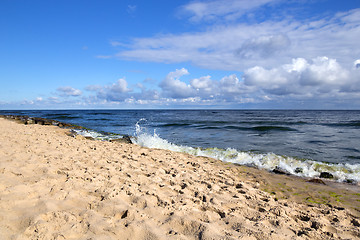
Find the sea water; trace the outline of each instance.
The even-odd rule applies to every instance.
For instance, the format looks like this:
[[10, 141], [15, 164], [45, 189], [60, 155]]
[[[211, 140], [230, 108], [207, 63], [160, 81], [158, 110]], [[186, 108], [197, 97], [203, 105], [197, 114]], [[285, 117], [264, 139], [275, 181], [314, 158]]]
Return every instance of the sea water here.
[[91, 129], [79, 133], [101, 139], [118, 138], [117, 134], [131, 135], [134, 142], [139, 145], [154, 148], [168, 149], [173, 151], [184, 152], [199, 156], [206, 156], [225, 161], [272, 170], [277, 168], [294, 175], [306, 177], [318, 177], [321, 172], [330, 172], [337, 181], [351, 180], [360, 182], [360, 111], [272, 110], [37, 110], [35, 111], [0, 111], [0, 114], [14, 114], [48, 118], [82, 126]]

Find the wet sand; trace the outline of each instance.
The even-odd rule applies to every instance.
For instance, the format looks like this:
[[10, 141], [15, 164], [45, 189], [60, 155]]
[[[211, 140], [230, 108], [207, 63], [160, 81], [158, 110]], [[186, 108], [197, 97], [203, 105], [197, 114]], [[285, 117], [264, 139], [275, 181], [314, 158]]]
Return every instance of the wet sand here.
[[0, 118], [0, 239], [278, 239], [360, 239], [360, 222], [359, 218], [360, 196], [356, 186], [332, 184], [325, 185], [307, 182], [307, 179], [278, 175], [260, 170], [221, 162], [217, 160], [157, 149], [150, 149], [130, 144], [89, 140], [80, 136], [72, 137], [67, 135], [68, 130], [53, 126], [25, 125]]

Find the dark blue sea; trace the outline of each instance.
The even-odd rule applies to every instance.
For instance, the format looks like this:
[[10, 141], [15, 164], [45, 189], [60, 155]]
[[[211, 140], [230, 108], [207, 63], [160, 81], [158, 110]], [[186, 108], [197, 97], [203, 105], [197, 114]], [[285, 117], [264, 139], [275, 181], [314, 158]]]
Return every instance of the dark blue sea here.
[[281, 110], [30, 110], [25, 111], [0, 111], [0, 114], [13, 114], [47, 118], [82, 126], [92, 130], [81, 134], [89, 134], [99, 138], [106, 133], [124, 134], [134, 136], [133, 141], [140, 145], [148, 147], [161, 148], [190, 153], [196, 155], [213, 157], [225, 161], [254, 166], [271, 170], [277, 167], [291, 174], [308, 177], [317, 177], [322, 172], [331, 172], [338, 181], [352, 180], [360, 182], [360, 111]]

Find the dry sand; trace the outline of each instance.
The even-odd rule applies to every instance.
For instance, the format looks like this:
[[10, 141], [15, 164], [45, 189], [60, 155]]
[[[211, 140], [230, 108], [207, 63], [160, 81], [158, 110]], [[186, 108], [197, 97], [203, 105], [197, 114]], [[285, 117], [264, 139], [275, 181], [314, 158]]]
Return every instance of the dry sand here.
[[[162, 150], [143, 148], [135, 145], [87, 140], [79, 136], [75, 138], [66, 135], [67, 130], [52, 126], [24, 125], [0, 118], [0, 239], [263, 239], [360, 239], [359, 200], [359, 194], [350, 190], [338, 189], [306, 182], [305, 180], [275, 175], [258, 170], [226, 164], [213, 159], [196, 157], [185, 154]], [[316, 198], [320, 196], [329, 204], [318, 204]], [[327, 195], [321, 195], [321, 191], [332, 192]], [[336, 206], [332, 202], [341, 204]]]

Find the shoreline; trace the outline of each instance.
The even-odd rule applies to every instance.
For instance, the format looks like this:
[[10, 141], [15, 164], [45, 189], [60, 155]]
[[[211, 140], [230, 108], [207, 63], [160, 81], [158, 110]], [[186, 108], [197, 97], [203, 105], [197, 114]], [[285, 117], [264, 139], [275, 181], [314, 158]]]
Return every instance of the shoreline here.
[[96, 141], [66, 135], [67, 130], [55, 126], [23, 125], [0, 118], [1, 133], [0, 152], [1, 156], [0, 173], [1, 204], [0, 209], [5, 215], [0, 216], [0, 231], [6, 239], [16, 238], [45, 239], [56, 236], [63, 239], [93, 237], [108, 239], [117, 239], [120, 235], [126, 239], [173, 239], [211, 239], [211, 235], [217, 239], [287, 239], [291, 238], [308, 239], [335, 239], [360, 238], [360, 194], [350, 189], [341, 189], [326, 185], [307, 182], [296, 177], [280, 175], [257, 169], [228, 163], [204, 157], [198, 157], [166, 150], [152, 149], [123, 143]]
[[[87, 139], [115, 142], [117, 142], [136, 144], [130, 139], [135, 137], [124, 134], [117, 134], [106, 132], [100, 133], [106, 136], [115, 136], [115, 138], [102, 138], [98, 139], [94, 136], [90, 136], [87, 132], [91, 132], [96, 133], [96, 131], [85, 127], [56, 120], [52, 119], [37, 117], [30, 117], [26, 115], [0, 115], [0, 118], [2, 118], [14, 121], [18, 123], [27, 125], [27, 124], [50, 125], [70, 130], [69, 135], [74, 137], [77, 135], [83, 136]], [[249, 166], [223, 161], [224, 163], [228, 164], [230, 163], [235, 165], [258, 169], [262, 171], [266, 171], [271, 173], [293, 177], [295, 179], [299, 179], [317, 183], [325, 185], [329, 185], [333, 187], [342, 189], [343, 188], [350, 189], [356, 193], [360, 193], [360, 182], [349, 180], [341, 182], [332, 179], [332, 176], [328, 177], [315, 177], [297, 176], [287, 172], [282, 169], [277, 167], [271, 171], [267, 169], [262, 169], [256, 166]], [[331, 175], [331, 173], [323, 172], [327, 175]], [[80, 132], [86, 131], [85, 135]]]

